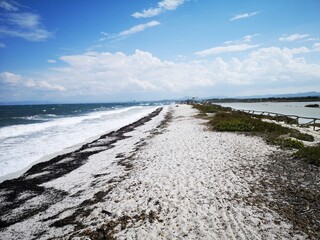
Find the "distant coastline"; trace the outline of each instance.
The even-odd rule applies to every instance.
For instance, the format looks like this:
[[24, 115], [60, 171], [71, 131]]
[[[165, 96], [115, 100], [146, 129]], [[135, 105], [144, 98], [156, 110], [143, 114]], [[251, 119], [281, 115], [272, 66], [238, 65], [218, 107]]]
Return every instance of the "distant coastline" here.
[[320, 96], [310, 96], [306, 97], [279, 97], [259, 98], [215, 98], [203, 100], [203, 101], [219, 103], [239, 102], [248, 102], [252, 103], [257, 102], [315, 102], [320, 101]]

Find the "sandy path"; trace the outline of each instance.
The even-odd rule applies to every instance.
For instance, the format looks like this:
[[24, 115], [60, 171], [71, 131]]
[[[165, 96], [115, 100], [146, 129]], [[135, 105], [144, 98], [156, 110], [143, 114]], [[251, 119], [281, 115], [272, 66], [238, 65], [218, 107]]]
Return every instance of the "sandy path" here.
[[[292, 226], [281, 218], [278, 214], [265, 207], [252, 206], [245, 199], [252, 197], [254, 193], [250, 190], [261, 177], [260, 173], [249, 170], [255, 166], [264, 165], [268, 159], [268, 155], [274, 152], [275, 148], [266, 145], [261, 139], [242, 135], [204, 131], [203, 121], [193, 117], [197, 112], [188, 106], [181, 105], [174, 109], [172, 119], [163, 133], [150, 139], [147, 145], [135, 155], [133, 161], [134, 169], [129, 178], [119, 184], [110, 194], [107, 201], [101, 203], [100, 207], [113, 214], [106, 219], [114, 224], [103, 224], [97, 228], [88, 230], [85, 235], [94, 236], [101, 230], [118, 239], [304, 239], [306, 236], [292, 230]], [[80, 236], [85, 232], [74, 234]], [[93, 220], [89, 218], [84, 222]]]
[[[267, 177], [262, 170], [269, 161], [269, 156], [277, 152], [276, 148], [267, 145], [260, 138], [230, 133], [222, 133], [206, 131], [204, 121], [193, 116], [198, 112], [185, 104], [178, 107], [171, 107], [170, 113], [164, 120], [164, 112], [148, 123], [133, 131], [130, 138], [119, 140], [113, 149], [108, 149], [91, 156], [86, 164], [64, 176], [41, 185], [47, 188], [67, 194], [45, 211], [7, 228], [0, 234], [0, 239], [10, 239], [13, 235], [15, 239], [48, 239], [56, 237], [66, 239], [233, 239], [306, 239], [306, 235], [294, 229], [290, 223], [262, 204], [254, 204], [255, 197], [259, 197], [260, 192], [255, 190], [258, 181]], [[33, 201], [42, 201], [43, 195]], [[23, 207], [17, 209], [22, 211]]]

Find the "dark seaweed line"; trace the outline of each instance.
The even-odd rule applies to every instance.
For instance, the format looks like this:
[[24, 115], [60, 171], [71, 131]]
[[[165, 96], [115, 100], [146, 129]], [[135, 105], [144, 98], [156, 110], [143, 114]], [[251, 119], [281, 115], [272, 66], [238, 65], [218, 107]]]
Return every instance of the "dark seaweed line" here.
[[[150, 130], [150, 135], [145, 138], [143, 138], [135, 144], [136, 146], [131, 155], [126, 157], [125, 154], [120, 153], [115, 157], [120, 160], [116, 163], [124, 168], [125, 173], [121, 176], [117, 176], [116, 179], [110, 179], [105, 186], [105, 190], [97, 192], [92, 199], [85, 200], [77, 207], [75, 212], [71, 215], [53, 222], [50, 226], [53, 227], [63, 227], [67, 225], [74, 225], [74, 232], [63, 236], [67, 239], [72, 239], [75, 237], [88, 237], [93, 240], [98, 239], [115, 239], [113, 235], [115, 234], [117, 226], [120, 224], [122, 229], [127, 227], [129, 222], [142, 221], [147, 219], [152, 224], [155, 220], [162, 221], [158, 217], [156, 212], [151, 211], [151, 213], [147, 216], [143, 210], [140, 216], [136, 215], [132, 217], [126, 215], [122, 216], [114, 216], [114, 214], [105, 209], [100, 212], [113, 217], [112, 220], [106, 222], [99, 227], [93, 228], [84, 225], [82, 222], [85, 217], [89, 216], [94, 209], [94, 205], [99, 202], [101, 202], [108, 198], [108, 194], [120, 183], [130, 176], [130, 172], [134, 167], [132, 160], [134, 160], [137, 153], [143, 146], [147, 145], [148, 141], [155, 136], [164, 132], [169, 123], [172, 119], [172, 111], [169, 111], [164, 118], [155, 129]], [[162, 210], [160, 205], [158, 208], [158, 213]], [[156, 205], [160, 204], [157, 200], [155, 204]], [[97, 178], [100, 178], [98, 174]]]
[[[44, 183], [63, 176], [78, 168], [87, 162], [90, 156], [109, 149], [113, 148], [115, 143], [120, 140], [131, 137], [124, 134], [130, 132], [149, 121], [156, 116], [162, 111], [162, 108], [158, 108], [148, 115], [133, 123], [125, 126], [117, 130], [101, 136], [101, 137], [89, 143], [85, 144], [79, 149], [73, 152], [60, 155], [48, 161], [39, 163], [35, 165], [23, 175], [15, 179], [5, 181], [0, 184], [0, 192], [2, 200], [0, 203], [0, 230], [1, 230], [11, 225], [29, 218], [42, 211], [45, 211], [51, 205], [63, 199], [68, 193], [51, 188], [46, 188], [40, 185]], [[33, 208], [25, 209], [19, 214], [13, 215], [12, 212], [16, 209], [23, 207], [23, 204], [35, 197], [41, 195], [46, 195], [46, 201], [39, 203]], [[99, 147], [100, 150], [84, 151], [95, 147]], [[40, 174], [41, 175], [31, 178], [29, 177], [36, 174]], [[22, 199], [18, 198], [23, 194], [27, 195]], [[106, 141], [102, 144], [102, 140]]]

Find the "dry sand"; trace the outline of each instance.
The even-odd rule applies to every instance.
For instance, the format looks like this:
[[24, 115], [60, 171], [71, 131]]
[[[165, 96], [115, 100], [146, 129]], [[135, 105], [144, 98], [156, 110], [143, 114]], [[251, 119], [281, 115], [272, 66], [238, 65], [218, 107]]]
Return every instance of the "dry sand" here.
[[[0, 186], [1, 207], [11, 209], [0, 216], [0, 239], [145, 239], [300, 239], [317, 238], [316, 230], [319, 226], [319, 221], [315, 220], [304, 228], [292, 218], [277, 209], [279, 201], [286, 201], [278, 197], [280, 189], [273, 186], [275, 181], [285, 186], [286, 176], [277, 173], [284, 183], [274, 176], [273, 169], [284, 170], [274, 167], [275, 156], [287, 156], [285, 152], [267, 144], [259, 137], [246, 136], [242, 134], [213, 132], [207, 130], [203, 120], [194, 117], [198, 112], [187, 105], [166, 107], [147, 121], [117, 135], [115, 140], [111, 134], [80, 150], [81, 154], [89, 153], [85, 162], [71, 170], [54, 178], [43, 181], [37, 185], [44, 191], [24, 190], [12, 200], [18, 204], [10, 204], [10, 187]], [[319, 207], [319, 169], [302, 165], [312, 178], [304, 181], [304, 187], [310, 190], [315, 198], [315, 208]], [[32, 179], [43, 178], [50, 170], [49, 164], [40, 171], [26, 173], [22, 178], [32, 184]], [[72, 155], [61, 157], [57, 163], [62, 164], [69, 161]], [[314, 183], [313, 188], [307, 186], [309, 181]]]

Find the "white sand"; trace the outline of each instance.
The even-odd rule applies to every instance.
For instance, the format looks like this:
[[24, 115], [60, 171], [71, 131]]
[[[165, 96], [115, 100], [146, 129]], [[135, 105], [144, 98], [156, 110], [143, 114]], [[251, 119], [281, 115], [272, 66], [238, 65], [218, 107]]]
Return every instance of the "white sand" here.
[[[169, 110], [173, 112], [173, 118], [165, 129], [157, 129], [163, 134], [154, 134], [154, 129], [164, 117], [166, 110], [146, 124], [136, 129], [131, 137], [118, 142], [116, 147], [92, 156], [86, 164], [65, 176], [45, 184], [45, 186], [66, 191], [69, 195], [42, 213], [9, 227], [0, 235], [0, 239], [32, 239], [33, 235], [42, 232], [40, 239], [74, 236], [74, 239], [91, 239], [75, 237], [94, 233], [97, 228], [104, 228], [111, 221], [115, 223], [112, 228], [112, 235], [119, 239], [305, 239], [307, 236], [292, 230], [292, 225], [267, 207], [248, 203], [245, 199], [255, 195], [251, 190], [257, 180], [263, 177], [262, 172], [250, 170], [254, 165], [256, 170], [268, 163], [268, 156], [278, 149], [267, 145], [260, 138], [231, 133], [223, 133], [207, 131], [203, 120], [193, 117], [198, 112], [185, 104], [178, 107], [171, 106]], [[75, 213], [77, 209], [92, 210], [88, 216], [78, 215], [75, 221], [83, 223], [81, 230], [75, 230], [72, 224], [62, 228], [50, 227], [51, 223]], [[96, 192], [110, 190], [101, 200], [85, 208], [78, 208], [85, 199], [91, 199]], [[133, 166], [131, 170], [116, 162], [127, 157]], [[45, 221], [41, 220], [56, 215], [55, 219]], [[121, 157], [115, 158], [119, 153], [125, 155]], [[41, 201], [42, 196], [32, 201]], [[95, 174], [105, 174], [94, 178]], [[33, 203], [29, 203], [24, 207], [30, 207]], [[140, 142], [140, 149], [135, 151]]]

